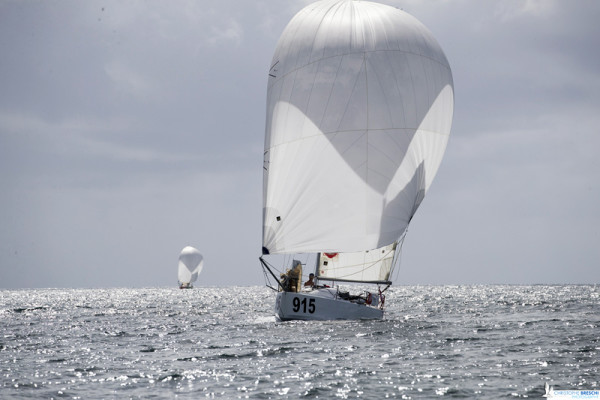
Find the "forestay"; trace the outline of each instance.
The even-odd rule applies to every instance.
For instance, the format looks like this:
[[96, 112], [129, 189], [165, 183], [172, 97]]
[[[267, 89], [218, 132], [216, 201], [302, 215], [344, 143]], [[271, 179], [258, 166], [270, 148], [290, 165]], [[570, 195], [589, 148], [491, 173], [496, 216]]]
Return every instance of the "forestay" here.
[[[359, 252], [363, 258], [367, 250], [391, 247], [401, 238], [430, 185], [443, 157], [450, 131], [453, 111], [453, 84], [451, 71], [445, 56], [429, 30], [413, 17], [396, 8], [371, 2], [345, 0], [319, 2], [309, 5], [296, 15], [285, 29], [276, 47], [269, 74], [264, 162], [263, 251], [269, 253]], [[323, 276], [355, 276], [360, 272], [348, 266], [344, 273], [324, 268]], [[385, 281], [390, 277], [384, 268], [374, 276], [363, 276], [359, 280]], [[352, 266], [354, 256], [346, 254]]]

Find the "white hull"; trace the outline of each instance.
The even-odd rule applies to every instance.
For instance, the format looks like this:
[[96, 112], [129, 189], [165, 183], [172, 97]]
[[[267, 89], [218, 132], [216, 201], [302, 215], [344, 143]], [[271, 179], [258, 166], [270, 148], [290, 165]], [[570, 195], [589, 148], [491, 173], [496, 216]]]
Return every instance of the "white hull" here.
[[276, 299], [275, 312], [276, 318], [281, 321], [296, 320], [347, 320], [370, 319], [383, 319], [384, 310], [364, 304], [360, 304], [339, 298], [335, 289], [320, 289], [308, 292], [279, 292]]

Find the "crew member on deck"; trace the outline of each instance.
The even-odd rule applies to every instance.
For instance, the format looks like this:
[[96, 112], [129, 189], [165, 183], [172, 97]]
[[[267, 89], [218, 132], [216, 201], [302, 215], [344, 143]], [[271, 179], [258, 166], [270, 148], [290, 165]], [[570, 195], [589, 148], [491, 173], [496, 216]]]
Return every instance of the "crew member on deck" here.
[[309, 280], [304, 283], [304, 287], [314, 287], [314, 275], [315, 274], [311, 273], [309, 275]]

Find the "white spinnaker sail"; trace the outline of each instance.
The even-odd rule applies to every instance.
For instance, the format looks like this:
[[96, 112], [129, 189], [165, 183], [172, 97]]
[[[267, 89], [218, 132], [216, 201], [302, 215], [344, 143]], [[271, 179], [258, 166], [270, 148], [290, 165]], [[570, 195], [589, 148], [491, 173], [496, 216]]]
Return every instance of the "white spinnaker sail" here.
[[178, 279], [180, 283], [188, 284], [196, 281], [203, 267], [203, 257], [199, 250], [191, 246], [187, 246], [180, 252], [178, 267]]
[[445, 55], [430, 32], [415, 18], [396, 8], [372, 2], [345, 0], [341, 1], [321, 1], [307, 6], [294, 17], [285, 29], [276, 48], [269, 73], [264, 163], [263, 212], [263, 252], [275, 253], [355, 252], [380, 248], [395, 243], [403, 234], [429, 187], [442, 159], [450, 132], [454, 100], [452, 74]]

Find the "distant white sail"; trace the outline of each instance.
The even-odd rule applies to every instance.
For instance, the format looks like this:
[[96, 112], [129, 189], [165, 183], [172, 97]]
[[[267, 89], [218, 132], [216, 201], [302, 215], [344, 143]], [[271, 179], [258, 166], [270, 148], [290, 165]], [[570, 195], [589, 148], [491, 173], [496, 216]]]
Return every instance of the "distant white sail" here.
[[[284, 31], [277, 45], [269, 73], [264, 161], [263, 200], [263, 252], [271, 254], [286, 253], [360, 253], [360, 255], [339, 257], [339, 265], [354, 265], [357, 258], [371, 257], [368, 252], [374, 249], [384, 252], [400, 240], [426, 193], [440, 165], [448, 140], [452, 121], [454, 98], [452, 74], [446, 57], [429, 30], [415, 18], [396, 8], [368, 1], [337, 0], [316, 2], [306, 7], [293, 18]], [[357, 281], [387, 281], [386, 260], [377, 260], [383, 271], [352, 273], [324, 271], [324, 276], [366, 274]]]
[[180, 252], [178, 267], [178, 279], [181, 285], [191, 286], [192, 283], [196, 281], [203, 267], [203, 257], [199, 250], [191, 246], [187, 246]]

